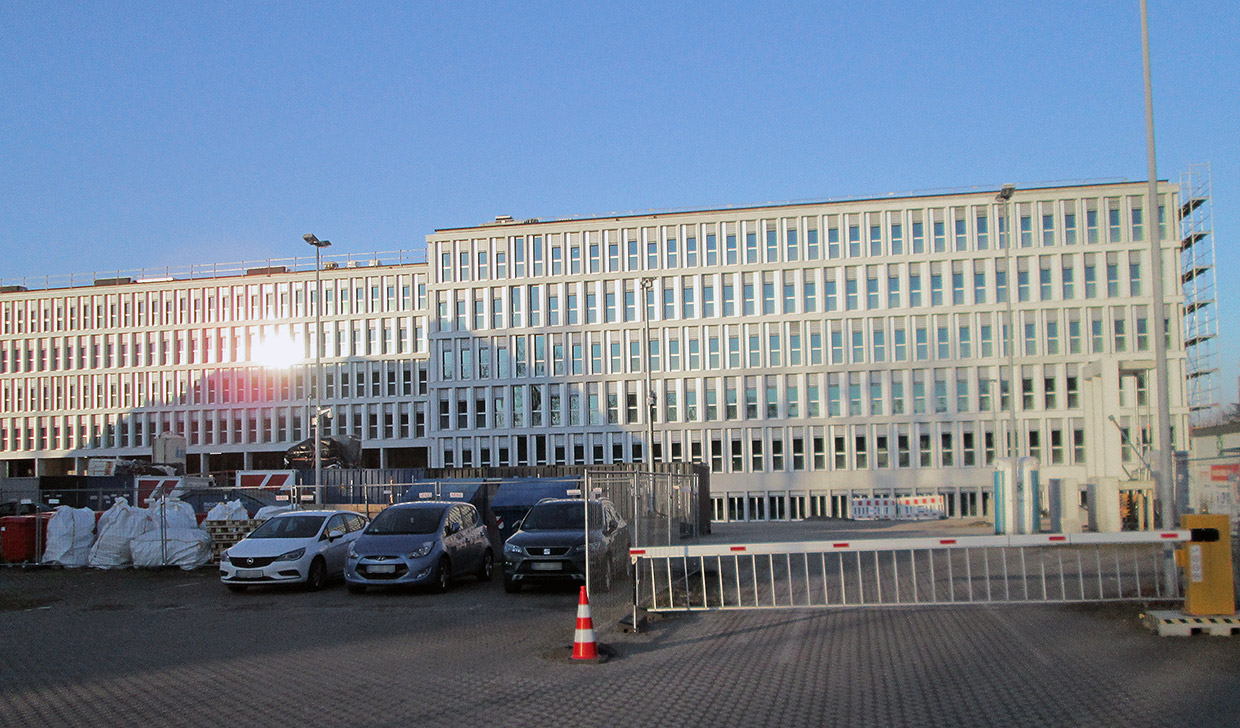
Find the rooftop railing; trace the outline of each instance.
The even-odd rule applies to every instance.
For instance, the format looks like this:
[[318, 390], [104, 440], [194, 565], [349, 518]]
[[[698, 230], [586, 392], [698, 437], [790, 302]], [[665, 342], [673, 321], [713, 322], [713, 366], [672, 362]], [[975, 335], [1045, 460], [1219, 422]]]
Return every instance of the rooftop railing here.
[[[238, 262], [195, 264], [179, 266], [150, 267], [0, 279], [0, 286], [35, 290], [135, 283], [146, 283], [311, 271], [315, 269], [315, 255], [286, 258], [271, 258]], [[331, 254], [321, 256], [322, 270], [353, 269], [416, 264], [425, 264], [427, 260], [426, 248], [405, 250]]]

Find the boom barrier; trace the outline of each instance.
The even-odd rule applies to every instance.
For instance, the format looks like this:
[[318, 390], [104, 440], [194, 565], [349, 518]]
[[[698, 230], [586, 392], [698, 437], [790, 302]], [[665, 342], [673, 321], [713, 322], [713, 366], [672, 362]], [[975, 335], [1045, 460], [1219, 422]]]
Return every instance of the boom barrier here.
[[636, 547], [629, 550], [635, 576], [635, 606], [659, 613], [707, 610], [1011, 603], [1049, 603], [1174, 599], [1178, 597], [1178, 583], [1166, 583], [1165, 566], [1169, 547], [1190, 539], [1190, 530], [1172, 531], [909, 538], [717, 545]]

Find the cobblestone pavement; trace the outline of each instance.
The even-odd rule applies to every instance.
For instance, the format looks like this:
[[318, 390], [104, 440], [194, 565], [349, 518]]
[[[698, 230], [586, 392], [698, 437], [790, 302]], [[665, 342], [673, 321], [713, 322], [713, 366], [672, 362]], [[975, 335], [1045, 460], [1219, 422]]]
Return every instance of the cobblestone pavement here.
[[[505, 594], [498, 582], [461, 581], [445, 596], [414, 591], [349, 595], [339, 584], [317, 594], [288, 589], [255, 589], [240, 595], [226, 592], [212, 571], [0, 570], [0, 726], [137, 725], [196, 726], [366, 725], [625, 726], [1233, 726], [1240, 724], [1240, 637], [1157, 638], [1139, 624], [1140, 605], [1034, 606], [702, 612], [653, 622], [639, 635], [622, 634], [612, 627], [614, 592], [595, 609], [597, 635], [617, 653], [605, 664], [578, 664], [567, 659], [575, 624], [577, 593], [572, 588]], [[734, 540], [764, 540], [764, 531], [740, 531]]]
[[1240, 638], [1157, 638], [1138, 625], [1138, 606], [913, 608], [870, 610], [727, 612], [689, 615], [655, 622], [642, 634], [626, 635], [598, 624], [600, 640], [614, 647], [617, 655], [606, 664], [577, 664], [566, 659], [575, 620], [575, 592], [564, 590], [505, 595], [498, 584], [459, 583], [446, 596], [415, 592], [349, 595], [338, 585], [320, 593], [262, 589], [238, 596], [225, 591], [210, 572], [108, 572], [0, 570], [0, 726], [161, 725], [189, 726], [360, 725], [715, 726], [1103, 726], [1235, 726], [1240, 712]]

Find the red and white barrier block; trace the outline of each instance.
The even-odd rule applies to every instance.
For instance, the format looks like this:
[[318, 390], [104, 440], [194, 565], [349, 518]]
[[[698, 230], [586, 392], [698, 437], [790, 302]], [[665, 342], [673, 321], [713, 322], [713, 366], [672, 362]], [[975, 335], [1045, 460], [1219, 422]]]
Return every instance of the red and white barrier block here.
[[850, 505], [851, 519], [861, 520], [895, 519], [897, 515], [897, 499], [891, 498], [854, 498]]
[[858, 520], [923, 520], [945, 518], [945, 502], [942, 495], [933, 496], [910, 496], [895, 498], [882, 497], [872, 498], [854, 498], [850, 504], [851, 518]]
[[946, 513], [944, 497], [940, 495], [926, 496], [904, 497], [898, 499], [897, 520], [924, 520], [944, 518]]

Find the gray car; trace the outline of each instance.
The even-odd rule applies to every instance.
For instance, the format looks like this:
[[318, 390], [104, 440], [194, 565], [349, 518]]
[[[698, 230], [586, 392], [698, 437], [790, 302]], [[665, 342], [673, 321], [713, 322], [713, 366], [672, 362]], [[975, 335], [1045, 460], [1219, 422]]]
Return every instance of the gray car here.
[[448, 589], [452, 579], [458, 576], [473, 574], [481, 581], [490, 580], [493, 571], [494, 557], [486, 527], [474, 505], [456, 502], [424, 501], [393, 505], [381, 512], [349, 548], [345, 568], [345, 579], [350, 593], [362, 593], [369, 586], [428, 585], [442, 592]]
[[591, 577], [605, 591], [610, 589], [613, 576], [618, 575], [628, 562], [631, 541], [628, 527], [611, 501], [604, 499], [590, 501], [590, 539], [586, 545], [583, 503], [581, 499], [543, 499], [528, 512], [517, 531], [505, 542], [503, 575], [506, 592], [518, 592], [525, 584], [548, 583], [585, 582], [586, 559], [589, 552]]

